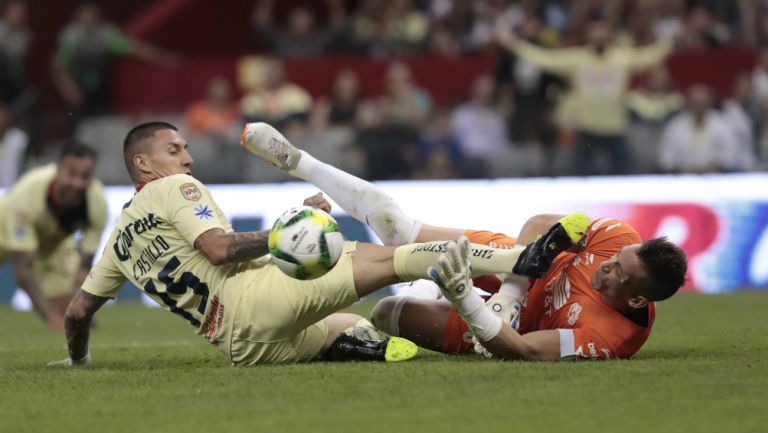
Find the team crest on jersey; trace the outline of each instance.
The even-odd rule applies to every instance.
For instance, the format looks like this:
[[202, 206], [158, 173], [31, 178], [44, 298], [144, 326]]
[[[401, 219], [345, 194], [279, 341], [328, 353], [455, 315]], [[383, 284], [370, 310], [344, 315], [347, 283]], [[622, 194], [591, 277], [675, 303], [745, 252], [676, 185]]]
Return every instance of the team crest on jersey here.
[[181, 184], [180, 189], [182, 194], [185, 199], [192, 201], [198, 201], [201, 197], [201, 193], [199, 189], [195, 184], [191, 183], [186, 183], [182, 185]]
[[14, 213], [14, 223], [15, 227], [14, 232], [15, 237], [19, 238], [24, 237], [27, 233], [26, 227], [27, 219], [26, 215], [20, 212]]
[[571, 305], [568, 312], [567, 316], [568, 324], [573, 327], [578, 320], [580, 314], [582, 310], [581, 305], [578, 302]]

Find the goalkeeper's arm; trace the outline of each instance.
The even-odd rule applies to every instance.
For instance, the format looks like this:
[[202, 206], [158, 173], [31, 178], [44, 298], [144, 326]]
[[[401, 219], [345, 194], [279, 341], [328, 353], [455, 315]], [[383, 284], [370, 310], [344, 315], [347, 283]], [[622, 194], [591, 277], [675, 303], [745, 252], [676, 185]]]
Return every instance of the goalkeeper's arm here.
[[508, 326], [502, 326], [498, 334], [487, 341], [481, 341], [482, 345], [497, 358], [504, 359], [549, 360], [559, 360], [561, 356], [560, 347], [560, 333], [556, 330], [547, 330], [532, 332], [521, 336], [512, 328]]
[[438, 268], [429, 268], [429, 274], [440, 287], [443, 294], [453, 305], [475, 336], [490, 353], [501, 359], [550, 360], [560, 360], [560, 335], [558, 330], [548, 330], [529, 333], [522, 336], [510, 326], [504, 326], [501, 318], [494, 314], [487, 308], [483, 299], [472, 290], [471, 272], [469, 259], [470, 249], [468, 240], [463, 235], [458, 242], [450, 242], [447, 248], [447, 253], [441, 255], [438, 261]]

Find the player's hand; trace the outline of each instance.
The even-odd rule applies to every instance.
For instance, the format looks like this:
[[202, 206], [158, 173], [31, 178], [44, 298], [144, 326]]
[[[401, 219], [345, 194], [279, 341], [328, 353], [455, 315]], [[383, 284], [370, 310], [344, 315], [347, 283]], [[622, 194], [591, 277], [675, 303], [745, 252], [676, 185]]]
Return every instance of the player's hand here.
[[46, 365], [49, 367], [70, 367], [75, 366], [86, 365], [90, 364], [91, 360], [90, 354], [89, 352], [86, 356], [78, 360], [73, 360], [69, 357], [61, 360], [51, 362]]
[[502, 319], [503, 323], [510, 326], [516, 331], [519, 329], [519, 321], [522, 305], [517, 297], [502, 292], [497, 292], [486, 301], [486, 307], [493, 313]]
[[[501, 318], [502, 322], [517, 331], [519, 328], [519, 319], [522, 306], [519, 298], [505, 292], [497, 292], [486, 301], [485, 306], [494, 314]], [[474, 350], [477, 354], [487, 358], [494, 357], [482, 344], [477, 338], [473, 336]]]
[[322, 192], [321, 192], [309, 197], [304, 200], [303, 205], [312, 207], [317, 208], [326, 212], [329, 213], [331, 212], [331, 205], [329, 201], [324, 197]]
[[429, 267], [428, 273], [433, 280], [437, 283], [445, 297], [454, 304], [465, 297], [473, 290], [473, 286], [471, 278], [471, 268], [469, 258], [471, 251], [469, 242], [466, 236], [462, 235], [458, 240], [449, 242], [447, 246], [447, 252], [440, 254], [438, 261], [438, 268]]

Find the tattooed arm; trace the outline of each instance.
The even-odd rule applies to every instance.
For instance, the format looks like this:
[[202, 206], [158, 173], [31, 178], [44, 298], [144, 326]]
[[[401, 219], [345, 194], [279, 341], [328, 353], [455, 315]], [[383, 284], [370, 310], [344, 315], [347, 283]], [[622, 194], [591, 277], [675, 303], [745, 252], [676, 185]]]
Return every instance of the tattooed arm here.
[[[194, 247], [206, 257], [210, 263], [216, 266], [247, 261], [263, 256], [269, 252], [267, 241], [268, 241], [269, 230], [255, 232], [227, 233], [222, 229], [210, 229], [203, 233], [195, 240]], [[331, 206], [321, 192], [304, 199], [303, 205], [315, 207], [327, 212], [331, 212]]]
[[227, 233], [222, 229], [217, 228], [206, 231], [197, 238], [194, 245], [208, 260], [212, 264], [217, 266], [225, 264], [242, 262], [251, 260], [262, 256], [268, 253], [268, 247], [267, 243], [269, 230], [255, 232], [231, 233]]
[[49, 366], [69, 366], [73, 365], [86, 364], [90, 362], [90, 357], [88, 345], [91, 321], [93, 316], [98, 309], [107, 302], [109, 298], [93, 295], [80, 289], [75, 295], [66, 310], [65, 319], [65, 331], [68, 345], [69, 357], [62, 360], [50, 363]]

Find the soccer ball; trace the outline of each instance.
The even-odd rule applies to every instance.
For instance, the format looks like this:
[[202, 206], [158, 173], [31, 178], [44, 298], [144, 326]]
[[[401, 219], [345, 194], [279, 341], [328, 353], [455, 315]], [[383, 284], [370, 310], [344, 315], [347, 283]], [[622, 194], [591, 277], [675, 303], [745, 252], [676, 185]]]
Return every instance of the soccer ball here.
[[291, 277], [302, 280], [309, 280], [317, 278], [329, 272], [340, 258], [343, 247], [343, 237], [339, 230], [336, 222], [330, 215], [323, 211], [315, 208], [305, 206], [290, 209], [281, 215], [274, 224], [269, 234], [268, 245], [273, 262], [282, 272]]

